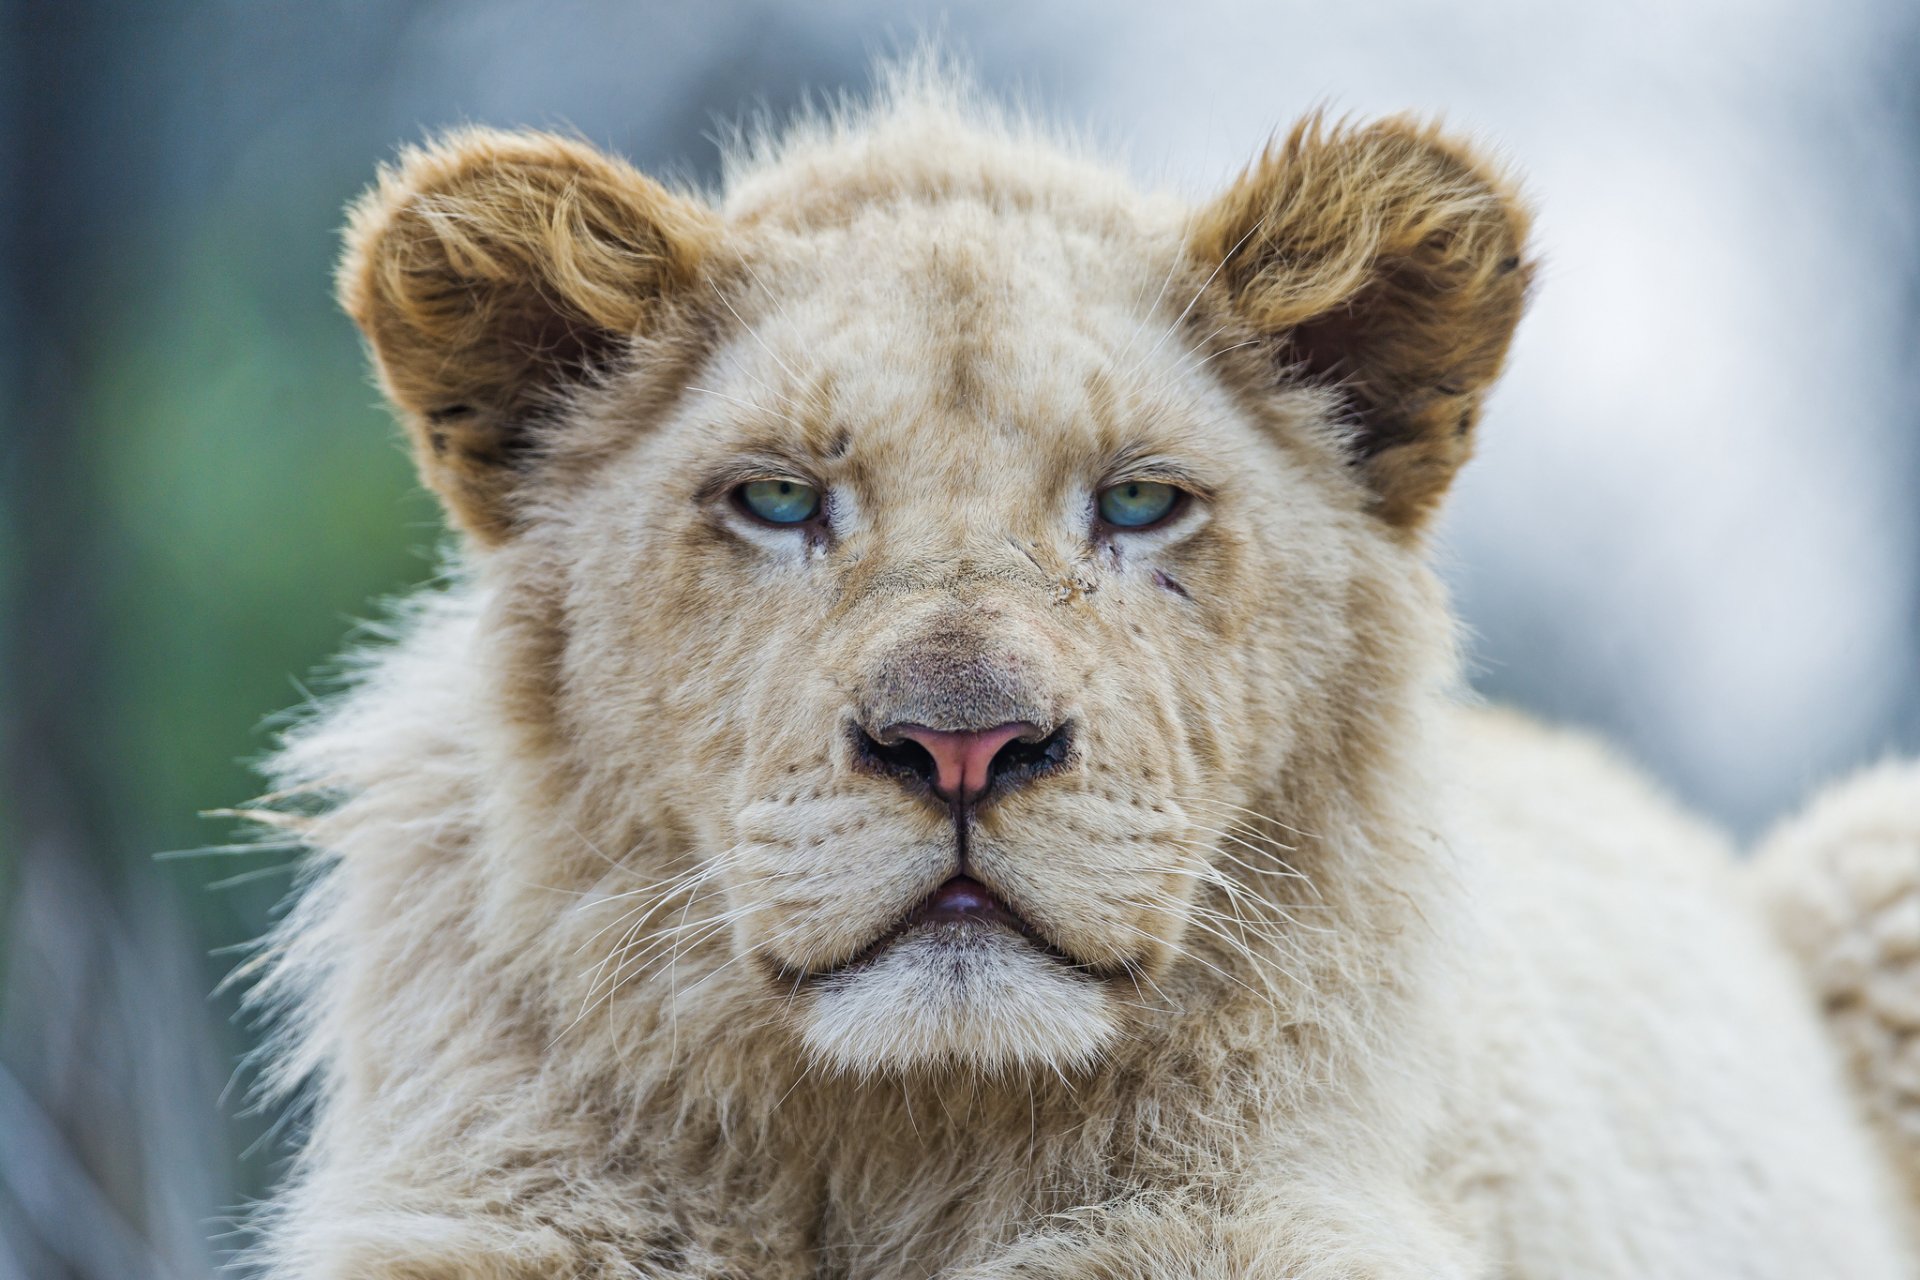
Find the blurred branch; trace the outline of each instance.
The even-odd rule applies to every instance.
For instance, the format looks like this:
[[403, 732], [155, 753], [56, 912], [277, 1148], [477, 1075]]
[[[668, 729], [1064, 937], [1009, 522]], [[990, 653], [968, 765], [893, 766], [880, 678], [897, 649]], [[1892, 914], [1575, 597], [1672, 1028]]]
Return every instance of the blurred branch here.
[[139, 1280], [161, 1276], [162, 1268], [87, 1173], [56, 1127], [12, 1073], [0, 1063], [0, 1179], [22, 1207], [42, 1244], [84, 1280]]

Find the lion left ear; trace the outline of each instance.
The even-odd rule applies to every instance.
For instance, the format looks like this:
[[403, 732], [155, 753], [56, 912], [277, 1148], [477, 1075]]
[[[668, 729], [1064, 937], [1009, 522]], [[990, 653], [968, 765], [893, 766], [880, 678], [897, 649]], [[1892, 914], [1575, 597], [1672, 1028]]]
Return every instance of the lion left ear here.
[[1411, 119], [1395, 118], [1359, 127], [1328, 126], [1315, 115], [1298, 124], [1283, 144], [1270, 148], [1197, 219], [1188, 247], [1202, 271], [1214, 271], [1229, 310], [1272, 343], [1275, 358], [1294, 378], [1336, 389], [1344, 398], [1357, 434], [1355, 449], [1382, 520], [1408, 530], [1424, 525], [1469, 453], [1482, 398], [1497, 376], [1526, 299], [1531, 266], [1524, 256], [1528, 216], [1509, 182], [1461, 143]]
[[442, 497], [452, 521], [483, 545], [505, 541], [514, 530], [513, 493], [523, 479], [538, 422], [556, 399], [670, 324], [679, 299], [691, 294], [719, 240], [719, 218], [703, 205], [668, 191], [624, 163], [575, 141], [540, 133], [465, 128], [407, 151], [352, 208], [338, 280], [339, 299], [367, 338], [384, 387], [408, 429], [422, 479]]

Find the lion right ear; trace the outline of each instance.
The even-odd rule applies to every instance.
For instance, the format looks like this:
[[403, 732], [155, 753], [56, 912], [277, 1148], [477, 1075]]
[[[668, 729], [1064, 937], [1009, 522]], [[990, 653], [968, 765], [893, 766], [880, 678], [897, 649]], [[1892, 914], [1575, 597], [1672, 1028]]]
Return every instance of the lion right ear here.
[[1354, 462], [1374, 495], [1374, 512], [1391, 526], [1414, 531], [1426, 524], [1473, 445], [1473, 428], [1525, 305], [1531, 271], [1525, 248], [1529, 217], [1512, 186], [1483, 156], [1434, 127], [1403, 117], [1360, 126], [1334, 125], [1310, 115], [1282, 143], [1268, 148], [1197, 220], [1189, 248], [1234, 312], [1266, 346], [1284, 375], [1337, 393], [1353, 431]]
[[471, 129], [408, 150], [351, 209], [338, 284], [339, 298], [371, 346], [383, 386], [407, 426], [423, 480], [442, 497], [453, 521], [482, 542], [500, 542], [511, 530], [509, 494], [527, 454], [531, 426], [564, 389], [620, 355], [632, 338], [652, 332], [696, 281], [717, 240], [718, 218], [710, 211], [586, 145], [545, 134]]

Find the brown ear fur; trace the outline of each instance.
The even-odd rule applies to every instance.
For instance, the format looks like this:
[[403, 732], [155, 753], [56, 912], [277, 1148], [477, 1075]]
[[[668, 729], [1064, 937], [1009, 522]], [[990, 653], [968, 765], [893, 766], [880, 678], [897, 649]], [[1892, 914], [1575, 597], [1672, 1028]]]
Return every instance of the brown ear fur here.
[[564, 382], [621, 353], [627, 341], [656, 325], [675, 295], [694, 281], [716, 238], [717, 219], [703, 207], [673, 195], [635, 170], [584, 145], [550, 135], [470, 129], [407, 150], [351, 208], [338, 284], [339, 299], [370, 342], [385, 389], [407, 424], [423, 479], [443, 497], [454, 520], [484, 543], [509, 532], [507, 498], [530, 423]]
[[1189, 248], [1207, 271], [1216, 267], [1231, 310], [1274, 342], [1275, 355], [1301, 377], [1341, 389], [1359, 432], [1357, 449], [1383, 519], [1404, 529], [1422, 525], [1471, 451], [1472, 430], [1484, 392], [1496, 377], [1524, 305], [1531, 268], [1523, 257], [1528, 218], [1510, 183], [1460, 143], [1413, 119], [1395, 118], [1360, 127], [1327, 124], [1317, 114], [1300, 122], [1283, 143], [1269, 149], [1199, 218]]

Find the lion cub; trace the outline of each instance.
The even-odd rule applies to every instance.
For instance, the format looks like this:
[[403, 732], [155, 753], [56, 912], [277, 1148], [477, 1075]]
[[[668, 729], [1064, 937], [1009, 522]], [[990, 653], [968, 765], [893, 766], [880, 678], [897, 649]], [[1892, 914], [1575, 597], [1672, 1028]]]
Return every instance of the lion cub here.
[[469, 129], [405, 153], [353, 210], [339, 286], [464, 550], [455, 583], [422, 594], [405, 637], [369, 658], [353, 691], [290, 738], [276, 767], [314, 856], [306, 889], [262, 959], [258, 995], [286, 1018], [272, 1084], [311, 1083], [316, 1103], [305, 1154], [263, 1223], [259, 1260], [283, 1279], [1170, 1277], [1889, 1280], [1911, 1275], [1887, 1152], [1855, 1115], [1834, 1049], [1721, 840], [1586, 742], [1460, 705], [1451, 615], [1425, 557], [1425, 532], [1474, 435], [1528, 291], [1527, 217], [1509, 182], [1465, 143], [1412, 120], [1296, 126], [1208, 204], [1140, 194], [1109, 168], [983, 106], [939, 74], [901, 72], [869, 110], [809, 122], [733, 156], [721, 198], [680, 195], [576, 141]]

